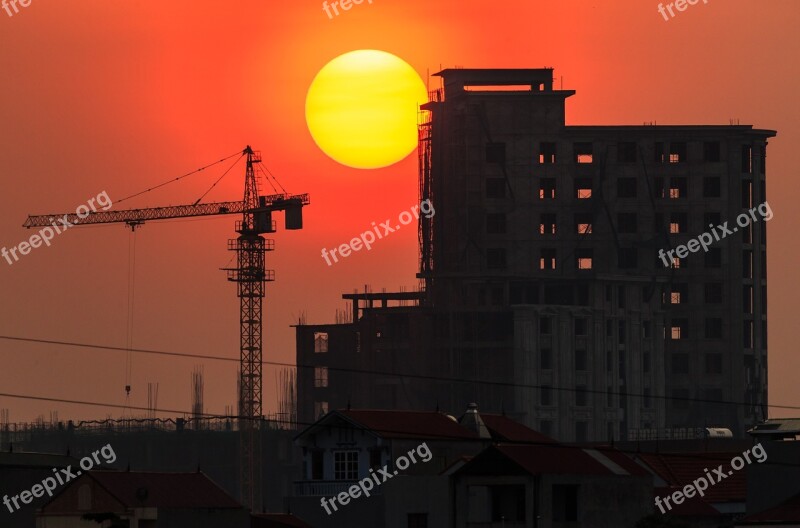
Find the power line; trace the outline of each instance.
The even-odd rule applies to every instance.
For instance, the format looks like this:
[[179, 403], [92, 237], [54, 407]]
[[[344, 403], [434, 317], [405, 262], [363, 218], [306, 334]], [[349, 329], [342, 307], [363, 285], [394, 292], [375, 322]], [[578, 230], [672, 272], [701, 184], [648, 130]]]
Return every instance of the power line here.
[[[298, 425], [309, 427], [320, 422], [306, 422], [257, 417], [222, 415], [210, 413], [204, 413], [196, 414], [189, 411], [158, 408], [148, 408], [119, 404], [38, 396], [7, 393], [0, 393], [0, 397], [91, 406], [117, 408], [189, 415], [204, 418], [212, 418], [238, 420], [261, 420], [278, 424]], [[513, 442], [491, 442], [495, 444], [535, 446], [563, 449], [574, 449], [583, 450], [590, 449], [600, 451], [613, 451], [629, 455], [642, 455], [642, 450], [622, 449], [614, 446], [590, 444], [582, 445], [564, 443], [554, 440], [553, 442], [528, 440]], [[730, 453], [715, 452], [711, 453], [673, 452], [657, 452], [653, 453], [643, 452], [664, 457], [692, 458], [726, 462]], [[418, 435], [420, 440], [444, 440], [465, 441], [465, 436], [440, 433], [427, 433]], [[369, 430], [380, 433], [408, 434], [409, 431], [384, 427], [370, 427]], [[115, 422], [175, 422], [170, 419], [123, 419]], [[322, 426], [331, 429], [351, 429], [353, 424], [327, 424]], [[800, 467], [800, 464], [794, 464], [786, 462], [769, 462], [765, 460], [765, 464], [790, 467]], [[78, 428], [84, 424], [107, 424], [110, 420], [96, 421], [78, 421]]]
[[[504, 381], [495, 381], [394, 372], [329, 366], [328, 370], [348, 373], [389, 376], [436, 381], [443, 381], [459, 383], [492, 385], [504, 387], [536, 389], [547, 388], [557, 391], [568, 392], [580, 392], [589, 394], [615, 395], [629, 397], [650, 398], [671, 401], [681, 401], [701, 403], [710, 403], [743, 406], [752, 406], [757, 404], [744, 402], [661, 395], [646, 395], [639, 393], [620, 392], [584, 389], [546, 385], [516, 383]], [[239, 362], [239, 358], [232, 358], [208, 355], [142, 349], [138, 349], [81, 343], [0, 335], [0, 339], [17, 341], [95, 349], [108, 350], [166, 356], [221, 361]], [[293, 367], [300, 369], [311, 369], [323, 366], [319, 365], [293, 364], [281, 362], [261, 360], [262, 365]], [[782, 405], [758, 405], [762, 407], [781, 409], [800, 410], [800, 406]]]

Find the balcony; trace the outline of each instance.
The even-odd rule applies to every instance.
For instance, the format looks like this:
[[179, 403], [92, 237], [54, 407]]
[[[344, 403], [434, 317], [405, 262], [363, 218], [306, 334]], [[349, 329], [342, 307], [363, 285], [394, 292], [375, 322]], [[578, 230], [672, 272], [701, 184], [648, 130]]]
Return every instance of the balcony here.
[[[334, 481], [318, 480], [312, 480], [308, 481], [294, 481], [294, 497], [313, 497], [332, 496], [337, 495], [342, 492], [347, 492], [350, 487], [358, 484], [358, 480], [338, 480]], [[381, 495], [380, 486], [375, 486], [370, 493], [372, 495]]]

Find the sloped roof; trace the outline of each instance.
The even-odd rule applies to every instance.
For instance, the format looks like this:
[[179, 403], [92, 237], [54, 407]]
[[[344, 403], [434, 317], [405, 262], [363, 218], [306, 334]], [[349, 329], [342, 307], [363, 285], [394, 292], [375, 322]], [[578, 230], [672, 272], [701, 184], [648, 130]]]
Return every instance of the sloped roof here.
[[118, 471], [90, 471], [87, 475], [127, 507], [135, 507], [219, 509], [237, 509], [243, 507], [203, 473], [122, 472]]
[[800, 434], [800, 418], [780, 418], [776, 419], [770, 419], [758, 424], [747, 432], [754, 436], [766, 436], [789, 437], [793, 437]]
[[605, 475], [648, 476], [647, 472], [625, 455], [613, 449], [591, 449], [557, 444], [547, 445], [501, 444], [486, 449], [467, 463], [459, 470], [472, 474], [494, 475], [513, 474], [524, 474], [537, 475], [544, 474]]
[[744, 470], [734, 471], [730, 466], [731, 459], [741, 454], [741, 452], [720, 452], [716, 453], [640, 453], [635, 456], [671, 487], [682, 487], [705, 475], [707, 469], [715, 481], [719, 478], [714, 475], [713, 470], [722, 464], [724, 474], [732, 473], [723, 480], [714, 484], [710, 484], [705, 493], [704, 500], [709, 503], [742, 502], [746, 500], [746, 475]]
[[761, 512], [754, 514], [748, 516], [744, 518], [745, 523], [754, 522], [762, 523], [765, 522], [780, 524], [780, 521], [797, 523], [800, 522], [800, 494], [794, 496], [777, 506]]
[[555, 440], [540, 433], [503, 415], [486, 414], [480, 413], [484, 423], [489, 430], [493, 439], [498, 442], [515, 443], [519, 442], [540, 443], [557, 443]]
[[[690, 517], [720, 517], [720, 512], [697, 495], [690, 498], [685, 497], [681, 504], [676, 504], [672, 500], [669, 504], [670, 508], [665, 507], [666, 513], [672, 515]], [[661, 487], [659, 488], [654, 488], [654, 496], [663, 498], [670, 496], [676, 491], [681, 491], [683, 488], [673, 487]], [[655, 510], [660, 513], [658, 509]]]
[[458, 440], [480, 440], [476, 434], [460, 425], [448, 416], [440, 412], [387, 410], [342, 410], [334, 411], [318, 422], [319, 425], [330, 416], [341, 416], [355, 425], [368, 429], [381, 438], [403, 439]]

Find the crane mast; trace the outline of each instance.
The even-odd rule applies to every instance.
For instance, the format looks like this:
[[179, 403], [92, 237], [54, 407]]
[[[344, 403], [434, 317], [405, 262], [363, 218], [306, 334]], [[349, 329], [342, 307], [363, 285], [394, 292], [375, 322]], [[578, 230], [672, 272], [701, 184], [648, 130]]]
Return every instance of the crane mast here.
[[63, 218], [75, 226], [112, 223], [126, 223], [132, 230], [147, 221], [203, 216], [242, 214], [242, 219], [236, 222], [237, 238], [228, 240], [228, 249], [236, 253], [236, 268], [223, 268], [229, 281], [237, 283], [237, 294], [240, 300], [239, 430], [241, 435], [240, 450], [240, 477], [242, 502], [253, 510], [261, 509], [262, 499], [260, 430], [263, 416], [263, 361], [263, 303], [266, 282], [275, 280], [274, 271], [265, 269], [265, 253], [275, 249], [274, 241], [263, 237], [264, 233], [276, 232], [276, 223], [272, 219], [272, 212], [283, 211], [285, 215], [285, 229], [290, 230], [302, 229], [302, 208], [310, 203], [309, 194], [292, 195], [288, 194], [259, 195], [255, 166], [261, 162], [261, 154], [248, 145], [241, 153], [247, 158], [243, 201], [233, 201], [124, 210], [95, 211], [82, 218], [75, 213], [28, 216], [23, 226], [29, 228], [48, 226]]

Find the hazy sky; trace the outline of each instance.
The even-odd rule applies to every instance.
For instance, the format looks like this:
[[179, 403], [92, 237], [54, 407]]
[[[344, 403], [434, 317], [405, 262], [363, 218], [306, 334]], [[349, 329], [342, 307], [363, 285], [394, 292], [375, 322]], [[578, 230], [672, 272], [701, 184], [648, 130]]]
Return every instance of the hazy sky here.
[[[408, 228], [330, 268], [320, 256], [320, 248], [337, 246], [370, 227], [411, 207], [417, 199], [416, 154], [389, 168], [367, 171], [340, 166], [318, 150], [305, 125], [305, 94], [316, 73], [332, 58], [355, 49], [380, 49], [404, 58], [424, 78], [444, 67], [554, 67], [558, 86], [578, 91], [567, 103], [567, 124], [728, 124], [730, 119], [779, 132], [768, 148], [768, 199], [774, 214], [769, 226], [769, 376], [771, 404], [800, 405], [796, 375], [800, 362], [794, 348], [798, 250], [793, 226], [800, 225], [800, 196], [790, 155], [800, 141], [798, 0], [708, 0], [664, 21], [654, 0], [581, 1], [373, 0], [330, 19], [317, 0], [215, 2], [200, 0], [151, 3], [101, 0], [35, 1], [10, 17], [0, 10], [0, 179], [0, 246], [13, 247], [34, 233], [20, 227], [29, 213], [69, 212], [105, 190], [114, 201], [252, 145], [290, 193], [312, 193], [303, 231], [279, 232], [267, 266], [276, 270], [278, 282], [269, 284], [265, 315], [265, 360], [294, 361], [294, 324], [303, 312], [309, 323], [333, 322], [336, 309], [345, 307], [340, 295], [369, 284], [376, 290], [416, 286], [416, 229]], [[0, 335], [121, 346], [126, 343], [129, 233], [123, 225], [71, 229], [12, 265], [0, 259]], [[236, 216], [146, 224], [136, 235], [136, 275], [133, 341], [134, 347], [238, 358], [238, 298], [222, 272], [232, 256], [226, 249]], [[125, 355], [118, 352], [0, 340], [0, 392], [124, 404]], [[131, 404], [146, 406], [148, 381], [160, 383], [159, 408], [190, 410], [191, 368], [205, 364], [207, 412], [220, 413], [235, 402], [236, 364], [135, 355]], [[12, 421], [27, 421], [57, 409], [61, 419], [119, 416], [122, 411], [0, 397], [0, 408], [10, 408]], [[127, 203], [130, 208], [194, 202], [222, 172], [196, 175]], [[236, 168], [206, 197], [208, 201], [241, 199], [243, 170]], [[275, 409], [275, 367], [264, 374], [265, 410]], [[772, 409], [773, 416], [800, 415], [800, 410]]]

